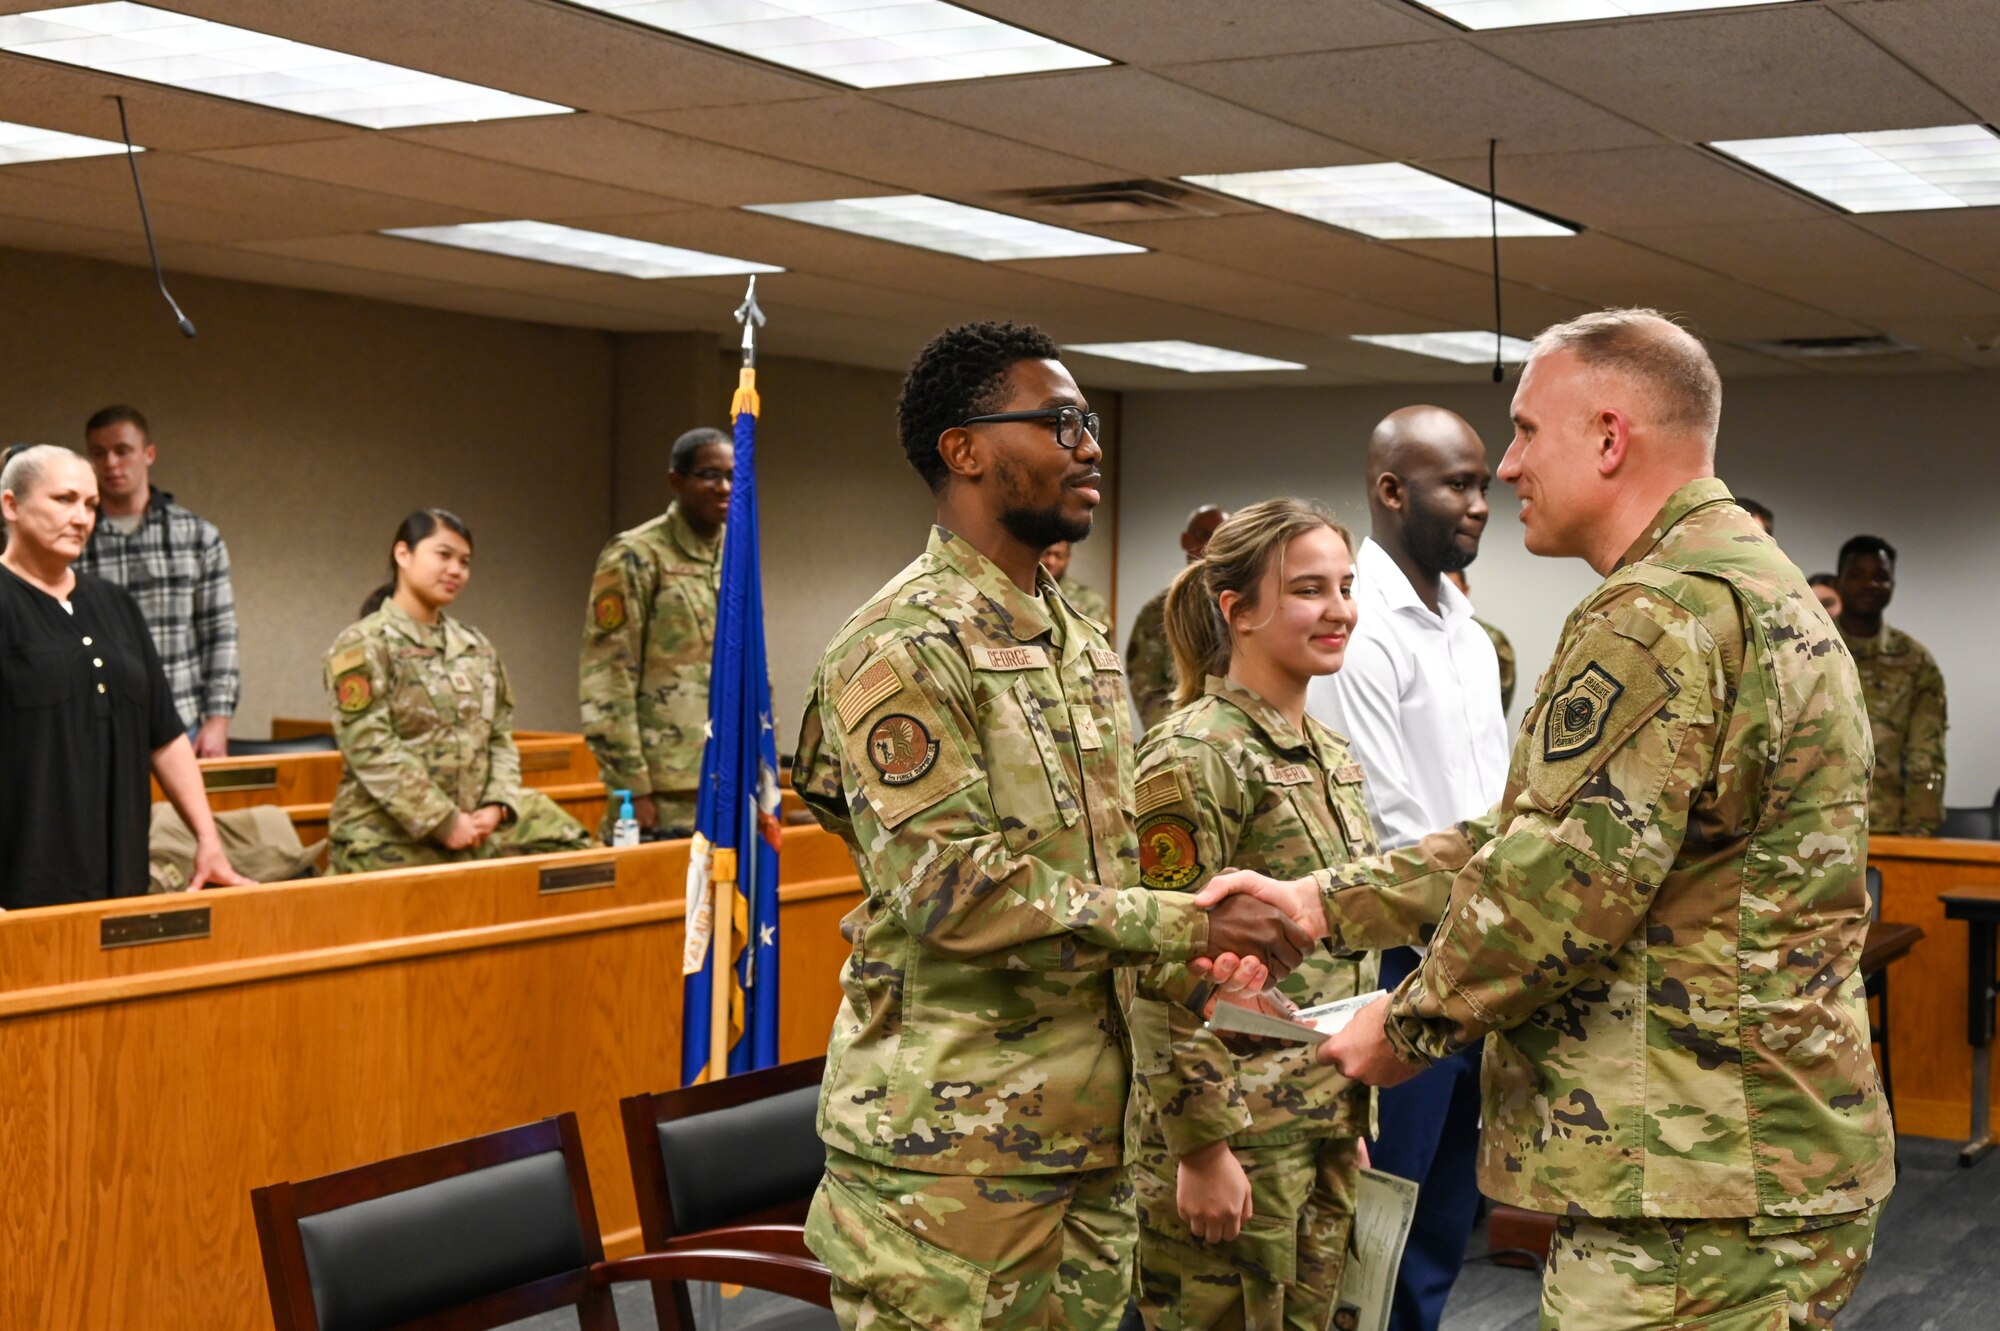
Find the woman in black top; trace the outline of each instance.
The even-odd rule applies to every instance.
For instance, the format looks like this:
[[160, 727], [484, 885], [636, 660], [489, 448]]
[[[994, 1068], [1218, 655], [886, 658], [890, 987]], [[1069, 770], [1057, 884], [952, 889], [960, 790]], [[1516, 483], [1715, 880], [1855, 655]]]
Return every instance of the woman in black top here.
[[190, 887], [247, 882], [232, 870], [218, 839], [197, 765], [148, 630], [135, 604], [121, 587], [71, 570], [95, 523], [98, 491], [90, 465], [68, 449], [45, 445], [11, 450], [0, 473], [0, 508], [9, 538], [0, 560], [0, 909], [63, 904], [146, 893], [148, 884], [149, 769], [198, 840]]

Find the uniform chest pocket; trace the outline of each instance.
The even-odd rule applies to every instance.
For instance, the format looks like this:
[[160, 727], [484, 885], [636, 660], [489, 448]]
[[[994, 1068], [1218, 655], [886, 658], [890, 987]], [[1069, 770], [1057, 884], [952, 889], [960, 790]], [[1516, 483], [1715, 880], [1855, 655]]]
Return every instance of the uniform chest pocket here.
[[405, 682], [397, 687], [391, 699], [391, 717], [398, 735], [409, 740], [425, 735], [439, 726], [442, 720], [435, 702], [428, 690], [414, 682]]
[[5, 695], [12, 707], [19, 709], [39, 708], [57, 704], [68, 696], [79, 673], [79, 664], [87, 668], [87, 662], [80, 662], [75, 653], [59, 648], [17, 648], [4, 657], [4, 664], [0, 664], [0, 676], [4, 676]]
[[1071, 723], [1066, 708], [1059, 700], [1046, 704], [1024, 675], [1018, 675], [983, 707], [981, 737], [993, 807], [1009, 846], [1020, 851], [1032, 850], [1060, 829], [1075, 825], [1080, 815], [1080, 804], [1048, 716], [1058, 716], [1066, 734]]

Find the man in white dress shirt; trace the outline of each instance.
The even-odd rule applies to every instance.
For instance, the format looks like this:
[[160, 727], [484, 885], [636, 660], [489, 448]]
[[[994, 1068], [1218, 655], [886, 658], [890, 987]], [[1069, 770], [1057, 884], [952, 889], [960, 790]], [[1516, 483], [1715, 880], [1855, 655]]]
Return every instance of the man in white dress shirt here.
[[[1364, 789], [1383, 850], [1395, 848], [1490, 809], [1503, 793], [1511, 746], [1501, 705], [1498, 656], [1465, 595], [1443, 576], [1473, 562], [1486, 521], [1491, 472], [1484, 444], [1466, 420], [1440, 407], [1412, 406], [1386, 416], [1371, 436], [1366, 467], [1373, 532], [1356, 559], [1355, 593], [1361, 613], [1341, 673], [1314, 681], [1308, 703], [1311, 713], [1349, 738], [1365, 772]], [[1476, 1046], [1381, 1094], [1382, 1139], [1372, 1151], [1374, 1166], [1420, 1182], [1418, 1210], [1399, 1273], [1391, 1331], [1434, 1331], [1460, 1267], [1476, 1214], [1475, 1158], [1479, 1134], [1479, 1052]], [[1381, 982], [1392, 990], [1418, 964], [1417, 950], [1399, 947], [1383, 955]]]

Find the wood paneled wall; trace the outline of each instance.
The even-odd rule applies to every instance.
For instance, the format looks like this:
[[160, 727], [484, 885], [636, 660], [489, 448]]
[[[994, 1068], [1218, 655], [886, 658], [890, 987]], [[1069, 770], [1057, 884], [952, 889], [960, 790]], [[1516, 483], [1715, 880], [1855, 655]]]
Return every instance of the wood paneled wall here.
[[1926, 935], [1907, 957], [1890, 967], [1890, 1036], [1898, 1132], [1921, 1136], [1963, 1140], [1969, 1131], [1972, 1052], [1966, 1041], [1968, 938], [1966, 923], [1946, 920], [1938, 893], [1969, 884], [2000, 884], [2000, 843], [1885, 836], [1870, 838], [1870, 861], [1883, 875], [1883, 919], [1922, 926]]
[[[614, 1251], [637, 1250], [637, 1222], [616, 1107], [620, 1095], [677, 1084], [686, 842], [638, 847], [21, 912], [0, 917], [0, 1328], [42, 1331], [250, 1331], [270, 1324], [247, 1192], [262, 1183], [303, 1178], [570, 1110], [579, 1113], [601, 1221]], [[823, 1051], [838, 997], [837, 972], [847, 952], [836, 927], [860, 890], [843, 846], [816, 828], [787, 828], [782, 865], [782, 1049], [788, 1059]], [[107, 950], [100, 946], [100, 923], [123, 915], [207, 909], [208, 938]], [[545, 896], [537, 889], [544, 868], [613, 862], [614, 885]]]

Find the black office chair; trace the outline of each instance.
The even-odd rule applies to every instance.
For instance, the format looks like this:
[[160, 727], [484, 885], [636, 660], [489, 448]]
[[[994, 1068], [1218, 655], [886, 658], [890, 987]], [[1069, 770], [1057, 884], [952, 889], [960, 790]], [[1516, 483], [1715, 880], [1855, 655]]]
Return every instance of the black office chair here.
[[483, 1331], [553, 1310], [573, 1307], [583, 1331], [619, 1331], [609, 1286], [636, 1280], [708, 1280], [742, 1284], [830, 1308], [830, 1280], [823, 1265], [792, 1254], [695, 1249], [606, 1262], [575, 1116], [569, 1112], [552, 1119], [296, 1183], [281, 1183], [253, 1191], [252, 1197], [276, 1331]]
[[1981, 840], [2000, 840], [2000, 807], [1948, 807], [1937, 833], [1939, 837]]
[[227, 740], [226, 754], [231, 757], [258, 756], [335, 751], [338, 745], [332, 733], [320, 733], [280, 739], [241, 739], [232, 737]]
[[[807, 1209], [824, 1171], [825, 1151], [816, 1129], [817, 1098], [825, 1061], [822, 1056], [669, 1091], [625, 1097], [621, 1109], [644, 1241], [648, 1254], [668, 1254], [690, 1248], [750, 1250], [807, 1257], [802, 1231]], [[654, 1304], [661, 1331], [696, 1331], [692, 1304], [684, 1281], [659, 1281], [654, 1284]], [[773, 1331], [806, 1331], [833, 1326], [831, 1315], [803, 1309], [759, 1324]]]

